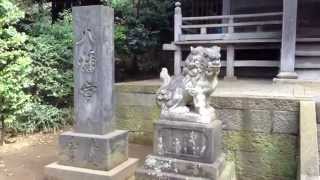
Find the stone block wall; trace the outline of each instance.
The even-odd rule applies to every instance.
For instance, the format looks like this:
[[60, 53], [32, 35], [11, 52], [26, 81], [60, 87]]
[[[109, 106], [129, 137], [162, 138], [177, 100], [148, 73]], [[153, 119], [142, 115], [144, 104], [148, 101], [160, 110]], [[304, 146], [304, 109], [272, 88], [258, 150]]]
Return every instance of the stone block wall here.
[[299, 100], [295, 99], [263, 98], [255, 97], [212, 97], [212, 104], [216, 109], [218, 117], [224, 122], [224, 147], [229, 159], [236, 162], [239, 179], [254, 180], [292, 180], [296, 179], [297, 169], [298, 142], [299, 106]]
[[[299, 100], [295, 99], [252, 97], [222, 97], [218, 96], [211, 99], [211, 104], [216, 110], [219, 119], [223, 120], [224, 133], [223, 131], [224, 147], [228, 160], [232, 160], [236, 163], [238, 178], [241, 180], [292, 180], [296, 179], [297, 170], [298, 144], [299, 104]], [[152, 144], [153, 130], [153, 122], [158, 120], [160, 111], [155, 102], [155, 93], [159, 86], [150, 86], [119, 84], [116, 89], [117, 93], [117, 129], [127, 129], [131, 132], [130, 137], [131, 142], [143, 144]]]

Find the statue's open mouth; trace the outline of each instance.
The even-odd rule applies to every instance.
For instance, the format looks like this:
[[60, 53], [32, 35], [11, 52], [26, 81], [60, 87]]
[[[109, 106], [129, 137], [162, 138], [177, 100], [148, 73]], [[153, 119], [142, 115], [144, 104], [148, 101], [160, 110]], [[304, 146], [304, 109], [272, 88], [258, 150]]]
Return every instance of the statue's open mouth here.
[[221, 63], [220, 60], [215, 60], [217, 61], [211, 61], [208, 66], [210, 67], [208, 68], [216, 68], [221, 67]]

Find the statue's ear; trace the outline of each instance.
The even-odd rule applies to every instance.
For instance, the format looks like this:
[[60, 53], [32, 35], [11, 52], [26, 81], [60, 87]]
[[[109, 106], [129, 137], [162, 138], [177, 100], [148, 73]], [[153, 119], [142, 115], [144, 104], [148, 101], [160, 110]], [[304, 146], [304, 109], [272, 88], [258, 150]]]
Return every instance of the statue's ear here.
[[221, 51], [221, 47], [217, 46], [213, 46], [212, 49], [216, 50], [214, 51], [220, 52]]
[[190, 50], [193, 51], [194, 49], [193, 45], [192, 47], [191, 45]]

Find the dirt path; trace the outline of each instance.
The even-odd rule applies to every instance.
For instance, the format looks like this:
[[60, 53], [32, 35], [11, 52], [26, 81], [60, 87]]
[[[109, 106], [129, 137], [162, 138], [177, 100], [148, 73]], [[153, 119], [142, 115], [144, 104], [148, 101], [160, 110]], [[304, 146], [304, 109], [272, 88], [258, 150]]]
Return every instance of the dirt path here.
[[[22, 137], [18, 137], [16, 143], [6, 145], [0, 148], [0, 180], [43, 180], [43, 168], [44, 166], [57, 160], [57, 142], [58, 134], [37, 134], [32, 136]], [[130, 144], [129, 149], [129, 156], [141, 159], [145, 159], [143, 158], [152, 151], [152, 146], [145, 146]]]

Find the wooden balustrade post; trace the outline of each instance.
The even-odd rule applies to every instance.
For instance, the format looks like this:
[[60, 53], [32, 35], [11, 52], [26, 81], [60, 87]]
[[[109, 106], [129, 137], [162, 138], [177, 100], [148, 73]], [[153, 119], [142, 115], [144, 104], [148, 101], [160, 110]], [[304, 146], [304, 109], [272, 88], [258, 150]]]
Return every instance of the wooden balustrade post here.
[[283, 15], [282, 36], [281, 58], [280, 63], [280, 71], [277, 77], [281, 79], [295, 79], [299, 77], [295, 71], [295, 63], [296, 41], [296, 37], [297, 17], [298, 1], [296, 0], [283, 0]]
[[237, 79], [235, 75], [234, 74], [234, 67], [235, 53], [235, 49], [234, 45], [228, 45], [227, 48], [227, 54], [226, 75], [224, 78], [226, 80], [235, 80]]
[[234, 19], [235, 18], [231, 17], [229, 19], [228, 25], [229, 23], [228, 28], [228, 32], [229, 34], [234, 33], [234, 26], [230, 25], [234, 23]]
[[[180, 36], [182, 33], [182, 28], [181, 30], [182, 22], [182, 15], [181, 4], [180, 2], [176, 2], [175, 5], [174, 26], [174, 41], [177, 42], [180, 40]], [[177, 47], [174, 53], [174, 73], [175, 75], [179, 75], [181, 73], [181, 69], [182, 53], [181, 48], [177, 46]]]
[[[231, 15], [231, 0], [223, 0], [222, 3], [222, 15]], [[224, 19], [223, 18], [222, 23], [228, 23], [228, 19]], [[228, 30], [225, 28], [223, 29], [223, 33], [227, 33]]]

